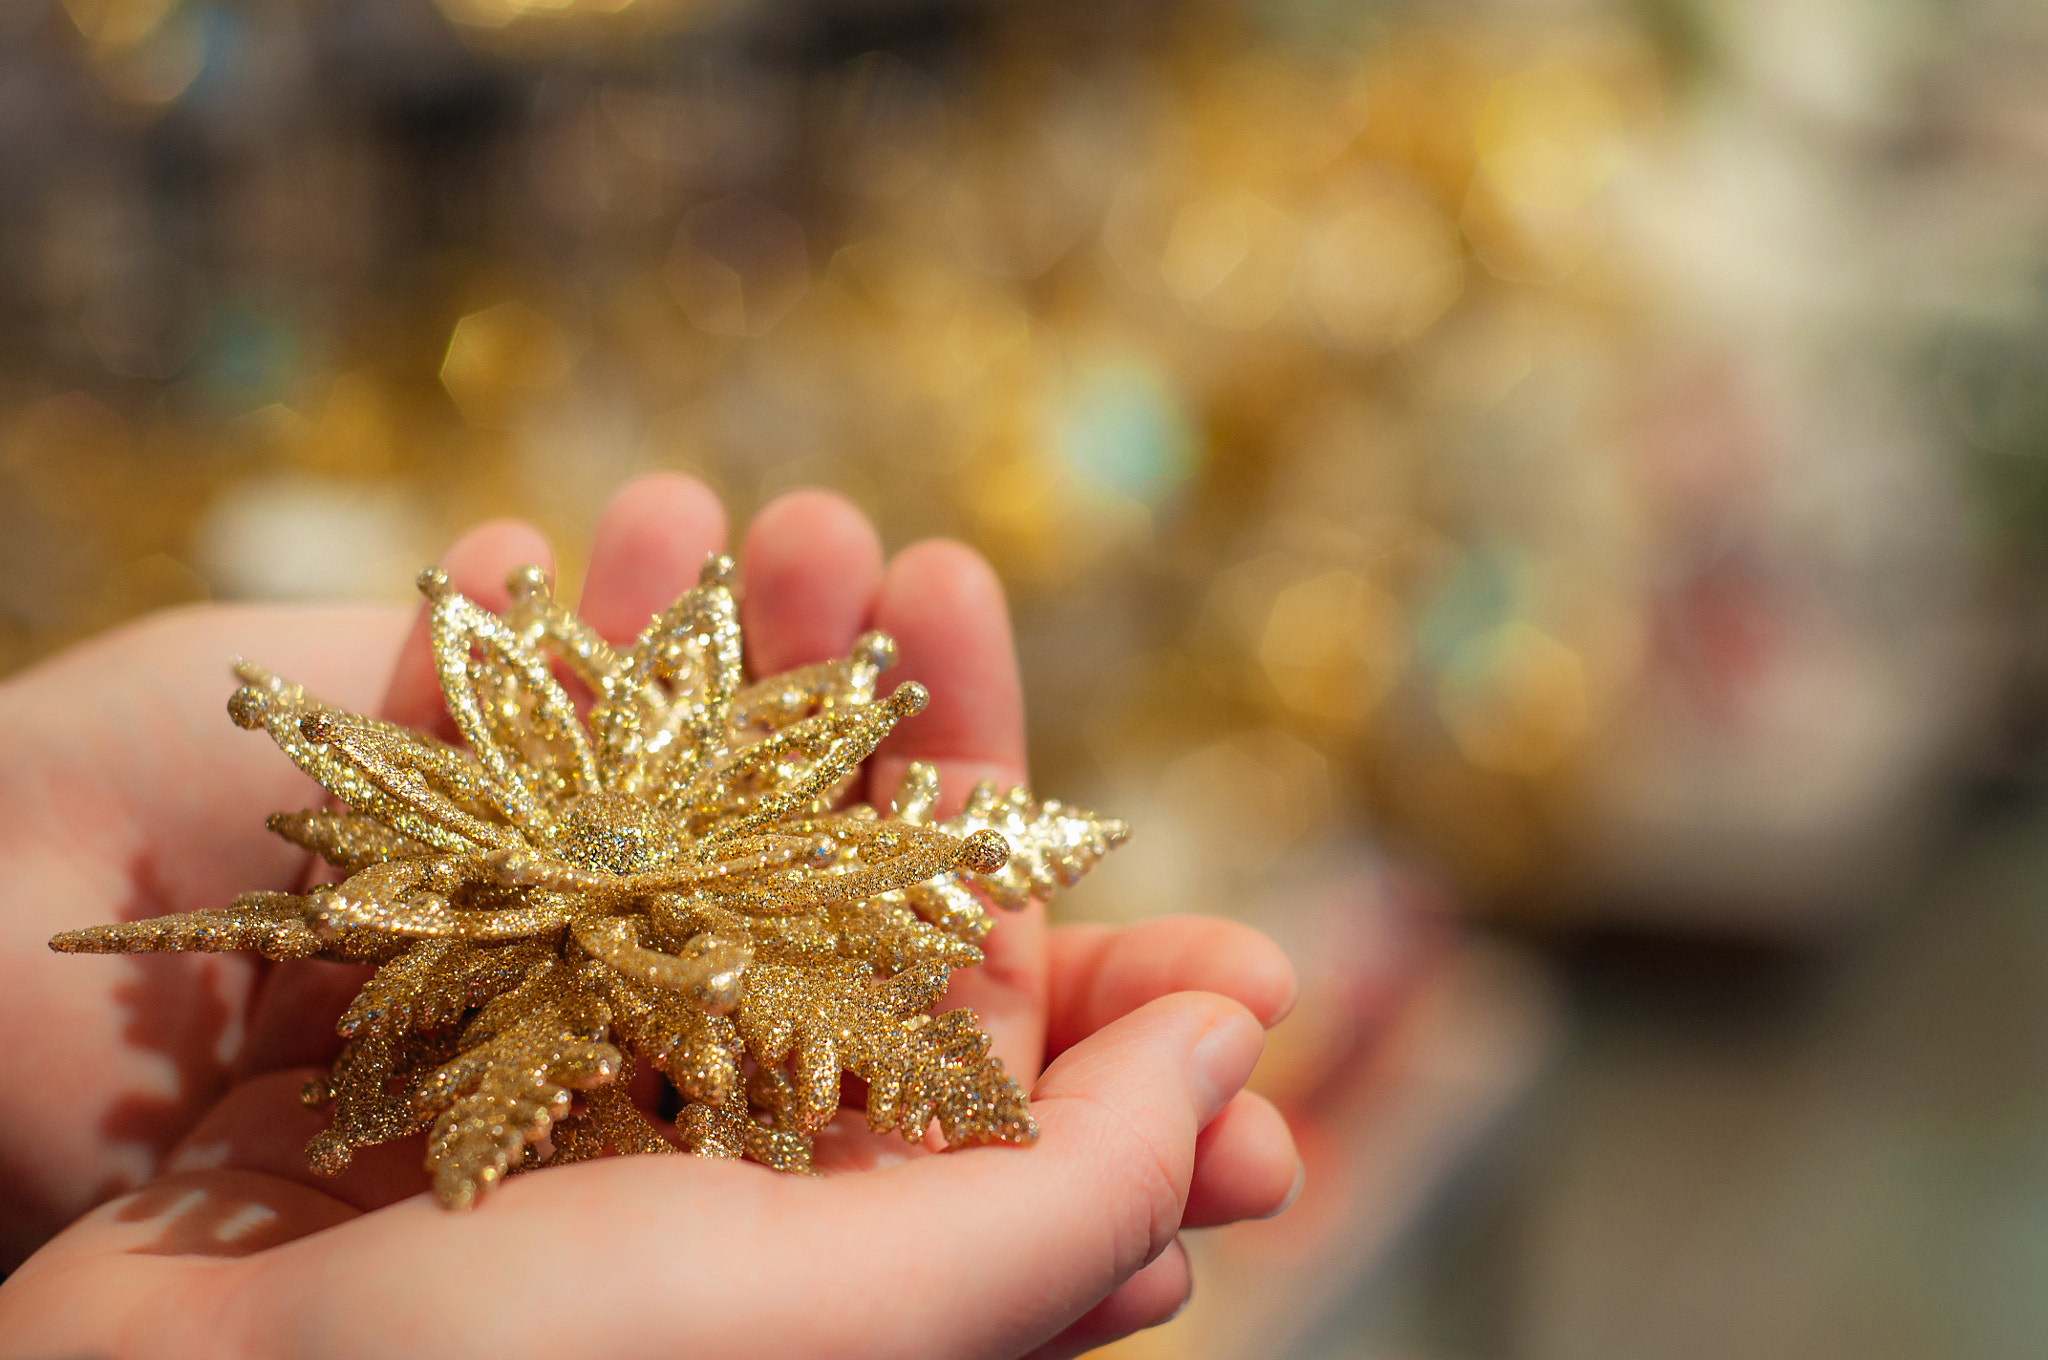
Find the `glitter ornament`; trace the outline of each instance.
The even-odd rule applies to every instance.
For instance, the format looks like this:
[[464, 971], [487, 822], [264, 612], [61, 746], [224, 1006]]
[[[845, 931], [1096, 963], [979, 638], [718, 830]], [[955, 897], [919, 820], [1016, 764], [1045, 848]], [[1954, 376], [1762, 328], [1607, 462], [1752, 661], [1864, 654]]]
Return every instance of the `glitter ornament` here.
[[[744, 684], [730, 559], [712, 557], [701, 579], [620, 654], [553, 597], [539, 568], [516, 571], [503, 618], [455, 591], [439, 571], [422, 574], [440, 685], [467, 748], [325, 705], [297, 686], [245, 662], [228, 710], [238, 726], [261, 729], [347, 809], [276, 813], [269, 828], [344, 871], [344, 881], [301, 894], [250, 892], [222, 908], [65, 932], [50, 943], [64, 953], [253, 950], [270, 959], [315, 958], [376, 966], [336, 1026], [345, 1043], [327, 1076], [306, 1086], [307, 1103], [333, 1106], [332, 1124], [305, 1149], [314, 1170], [337, 1175], [357, 1149], [427, 1129], [427, 1168], [442, 1204], [464, 1209], [506, 1175], [603, 1153], [670, 1153], [676, 1146], [626, 1093], [636, 1060], [653, 1065], [680, 1093], [676, 1139], [696, 1155], [749, 1158], [784, 1171], [809, 1171], [812, 1137], [839, 1109], [842, 1072], [865, 1082], [868, 1125], [918, 1143], [935, 1119], [948, 1146], [1036, 1139], [1029, 1107], [970, 1010], [931, 1014], [952, 970], [980, 963], [990, 904], [1012, 911], [1078, 877], [1128, 833], [1122, 823], [983, 782], [956, 817], [932, 822], [939, 781], [932, 765], [911, 763], [886, 814], [849, 799], [862, 763], [897, 722], [923, 709], [927, 692], [913, 681], [877, 696], [895, 645], [879, 632], [862, 635], [849, 656]], [[587, 719], [554, 673], [557, 663], [590, 691]]]

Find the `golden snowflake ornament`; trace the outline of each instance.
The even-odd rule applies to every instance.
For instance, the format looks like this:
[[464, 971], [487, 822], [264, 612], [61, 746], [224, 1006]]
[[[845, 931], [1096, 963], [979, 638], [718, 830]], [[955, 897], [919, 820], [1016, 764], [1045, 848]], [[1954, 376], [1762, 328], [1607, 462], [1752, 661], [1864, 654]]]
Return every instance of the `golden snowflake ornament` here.
[[[912, 763], [887, 813], [845, 799], [862, 763], [897, 722], [922, 710], [927, 693], [913, 682], [876, 694], [895, 645], [878, 632], [861, 636], [849, 656], [745, 684], [730, 560], [712, 557], [701, 579], [620, 654], [554, 597], [537, 567], [513, 574], [511, 607], [500, 618], [425, 572], [434, 654], [447, 705], [466, 747], [331, 707], [246, 662], [228, 711], [240, 727], [261, 729], [347, 809], [276, 813], [268, 826], [347, 875], [302, 895], [255, 891], [222, 908], [65, 932], [51, 946], [67, 953], [254, 949], [270, 959], [317, 958], [376, 966], [337, 1026], [345, 1043], [328, 1076], [307, 1086], [308, 1104], [333, 1106], [332, 1124], [305, 1149], [317, 1172], [339, 1174], [356, 1149], [428, 1129], [427, 1167], [443, 1204], [465, 1208], [508, 1173], [600, 1155], [675, 1150], [626, 1092], [636, 1059], [659, 1069], [681, 1097], [675, 1130], [689, 1151], [808, 1171], [812, 1137], [839, 1107], [842, 1072], [864, 1081], [868, 1125], [917, 1143], [935, 1119], [948, 1146], [1036, 1138], [1027, 1103], [969, 1010], [931, 1014], [952, 970], [980, 963], [990, 904], [1013, 910], [1077, 878], [1127, 834], [1123, 823], [982, 783], [957, 816], [936, 823], [937, 771]], [[590, 690], [587, 719], [554, 673], [558, 663]]]

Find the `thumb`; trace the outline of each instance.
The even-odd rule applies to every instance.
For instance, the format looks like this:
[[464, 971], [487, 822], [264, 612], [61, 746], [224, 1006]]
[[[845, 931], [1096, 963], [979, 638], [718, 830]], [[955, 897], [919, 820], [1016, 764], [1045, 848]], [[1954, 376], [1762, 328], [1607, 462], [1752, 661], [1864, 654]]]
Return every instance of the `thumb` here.
[[834, 1190], [871, 1202], [856, 1212], [856, 1222], [915, 1225], [922, 1249], [896, 1257], [912, 1276], [894, 1296], [914, 1308], [849, 1298], [846, 1305], [869, 1316], [860, 1332], [872, 1338], [954, 1337], [948, 1355], [1016, 1355], [1057, 1336], [1173, 1245], [1193, 1172], [1198, 1134], [1241, 1087], [1263, 1047], [1263, 1028], [1245, 1006], [1209, 993], [1180, 993], [1153, 1000], [1073, 1046], [1040, 1078], [1032, 1103], [1042, 1136], [1033, 1150], [977, 1149], [834, 1182]]
[[1095, 1245], [1109, 1247], [1118, 1283], [1164, 1251], [1179, 1228], [1195, 1158], [1196, 1137], [1242, 1087], [1262, 1051], [1264, 1031], [1256, 1016], [1237, 1001], [1211, 993], [1181, 992], [1151, 1001], [1066, 1051], [1048, 1070], [1032, 1094], [1048, 1162], [1065, 1163], [1056, 1173], [1067, 1185], [1094, 1185], [1064, 1206], [1079, 1222], [1111, 1236]]

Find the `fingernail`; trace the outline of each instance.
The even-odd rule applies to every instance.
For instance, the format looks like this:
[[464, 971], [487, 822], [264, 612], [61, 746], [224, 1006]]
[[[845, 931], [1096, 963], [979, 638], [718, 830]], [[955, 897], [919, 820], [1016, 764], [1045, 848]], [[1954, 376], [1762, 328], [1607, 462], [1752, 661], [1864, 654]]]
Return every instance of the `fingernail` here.
[[1197, 1109], [1199, 1124], [1206, 1125], [1241, 1088], [1263, 1044], [1263, 1032], [1254, 1020], [1243, 1014], [1232, 1014], [1214, 1021], [1191, 1051], [1188, 1078], [1191, 1097]]
[[1306, 1170], [1304, 1162], [1297, 1158], [1296, 1172], [1289, 1190], [1281, 1203], [1267, 1214], [1260, 1217], [1263, 1219], [1276, 1218], [1287, 1211], [1297, 1200], [1304, 1186]]
[[1287, 1018], [1292, 1012], [1300, 997], [1300, 984], [1298, 972], [1290, 967], [1287, 987], [1282, 998], [1266, 1022], [1268, 1028], [1276, 1026]]

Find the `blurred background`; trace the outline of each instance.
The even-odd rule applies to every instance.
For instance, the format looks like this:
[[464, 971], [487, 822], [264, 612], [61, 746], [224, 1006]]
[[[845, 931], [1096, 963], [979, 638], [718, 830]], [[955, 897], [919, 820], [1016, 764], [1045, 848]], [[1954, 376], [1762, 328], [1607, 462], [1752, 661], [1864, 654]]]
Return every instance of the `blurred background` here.
[[1007, 577], [1021, 637], [1039, 785], [1132, 819], [1139, 832], [1062, 910], [1105, 920], [1192, 909], [1251, 919], [1290, 947], [1308, 986], [1257, 1078], [1293, 1120], [1311, 1169], [1301, 1204], [1275, 1222], [1199, 1236], [1196, 1304], [1124, 1358], [2037, 1356], [2048, 1329], [2048, 253], [2048, 10], [2029, 0], [1195, 0], [14, 0], [0, 9], [0, 674], [143, 611], [202, 600], [394, 598], [465, 524], [516, 513], [553, 536], [570, 589], [597, 509], [636, 470], [687, 468], [721, 490], [738, 520], [784, 488], [822, 483], [864, 505], [893, 547], [935, 533], [977, 543]]

